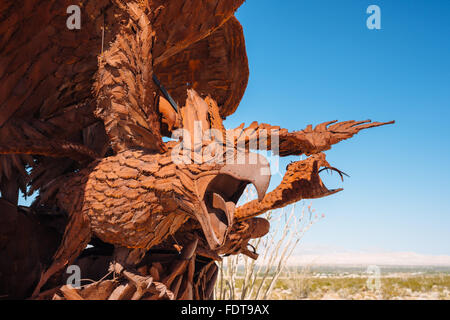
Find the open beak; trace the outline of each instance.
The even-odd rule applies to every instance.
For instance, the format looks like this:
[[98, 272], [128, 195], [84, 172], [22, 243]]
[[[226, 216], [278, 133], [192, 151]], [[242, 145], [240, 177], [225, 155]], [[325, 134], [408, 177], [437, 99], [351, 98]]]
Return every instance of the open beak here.
[[270, 166], [266, 158], [261, 155], [254, 153], [249, 153], [247, 157], [240, 163], [235, 163], [227, 164], [221, 168], [218, 175], [211, 180], [205, 190], [201, 204], [201, 209], [195, 214], [202, 228], [210, 249], [216, 250], [224, 245], [226, 238], [234, 223], [236, 205], [243, 192], [248, 184], [253, 184], [257, 191], [259, 201], [263, 199], [269, 186], [271, 177], [270, 170]]

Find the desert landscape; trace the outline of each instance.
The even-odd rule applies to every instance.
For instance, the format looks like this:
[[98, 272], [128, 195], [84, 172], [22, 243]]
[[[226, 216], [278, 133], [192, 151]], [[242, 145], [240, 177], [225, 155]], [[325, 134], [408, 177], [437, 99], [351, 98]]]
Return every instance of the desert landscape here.
[[443, 12], [450, 12], [450, 1], [362, 1], [177, 0], [1, 0], [0, 13], [0, 300], [444, 300], [450, 300], [450, 172], [445, 164], [450, 162], [449, 133], [450, 26]]
[[[450, 267], [414, 267], [394, 266], [381, 267], [380, 289], [371, 287], [371, 275], [367, 274], [365, 267], [319, 266], [314, 267], [292, 267], [287, 271], [281, 274], [267, 298], [271, 300], [388, 300], [450, 300]], [[243, 282], [243, 277], [238, 275], [236, 283], [236, 292], [234, 298], [238, 299], [242, 293], [241, 286]], [[262, 281], [256, 281], [255, 286], [259, 286]]]

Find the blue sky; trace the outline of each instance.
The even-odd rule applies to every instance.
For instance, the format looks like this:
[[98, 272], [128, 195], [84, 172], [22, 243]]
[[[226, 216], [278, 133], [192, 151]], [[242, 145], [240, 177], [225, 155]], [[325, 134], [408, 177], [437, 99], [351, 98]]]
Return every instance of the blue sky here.
[[[450, 171], [448, 167], [450, 160], [448, 122], [450, 112], [450, 1], [397, 0], [393, 1], [329, 0], [308, 0], [286, 1], [248, 0], [238, 11], [237, 16], [244, 28], [250, 68], [250, 77], [247, 91], [236, 113], [228, 118], [225, 123], [228, 128], [236, 127], [243, 122], [249, 124], [254, 120], [297, 130], [329, 120], [356, 120], [371, 119], [375, 121], [396, 120], [396, 125], [371, 129], [337, 145], [327, 152], [327, 161], [351, 176], [342, 183], [336, 175], [321, 175], [329, 188], [343, 187], [344, 191], [330, 197], [313, 201], [313, 208], [327, 216], [307, 233], [303, 244], [354, 250], [376, 249], [450, 255]], [[366, 8], [374, 3], [381, 8], [381, 30], [368, 30], [366, 26]], [[282, 159], [281, 167], [298, 158], [290, 157]], [[274, 177], [272, 187], [280, 181], [280, 177]], [[28, 204], [30, 199], [20, 203]]]
[[[284, 1], [248, 0], [238, 11], [237, 16], [244, 28], [250, 68], [250, 77], [247, 91], [236, 113], [227, 119], [226, 126], [231, 128], [254, 120], [297, 130], [329, 120], [356, 120], [371, 119], [375, 121], [397, 120], [395, 125], [367, 130], [348, 140], [340, 143], [327, 152], [327, 161], [350, 175], [342, 184], [336, 175], [322, 177], [329, 188], [343, 187], [344, 191], [327, 198], [314, 200], [313, 205], [319, 213], [325, 213], [327, 217], [311, 229], [304, 239], [306, 244], [331, 245], [354, 250], [373, 248], [396, 251], [414, 251], [426, 254], [450, 254], [450, 155], [448, 125], [450, 107], [450, 1], [408, 1], [312, 0]], [[381, 30], [369, 30], [366, 26], [366, 9], [373, 3], [381, 8]], [[282, 160], [282, 167], [296, 158], [290, 157]]]

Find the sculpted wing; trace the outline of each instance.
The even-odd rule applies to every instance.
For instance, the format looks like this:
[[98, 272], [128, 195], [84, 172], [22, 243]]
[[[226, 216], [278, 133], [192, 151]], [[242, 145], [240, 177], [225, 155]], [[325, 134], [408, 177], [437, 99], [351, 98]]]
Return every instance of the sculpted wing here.
[[[99, 66], [98, 58], [102, 52], [114, 57], [111, 47], [121, 33], [130, 31], [126, 28], [131, 18], [138, 27], [139, 23], [128, 5], [136, 2], [125, 0], [102, 0], [96, 1], [80, 0], [82, 28], [78, 30], [66, 29], [67, 9], [74, 2], [70, 0], [52, 1], [7, 0], [0, 2], [0, 81], [0, 137], [14, 137], [15, 145], [8, 139], [0, 139], [0, 193], [14, 204], [17, 200], [19, 187], [25, 193], [30, 182], [34, 191], [54, 180], [57, 176], [83, 168], [86, 164], [79, 164], [79, 159], [89, 162], [93, 154], [101, 158], [110, 152], [111, 141], [117, 151], [126, 145], [145, 146], [150, 149], [161, 151], [160, 114], [154, 111], [157, 107], [149, 94], [154, 89], [151, 80], [152, 64], [161, 75], [161, 81], [178, 101], [184, 103], [185, 99], [180, 98], [177, 92], [172, 93], [174, 86], [165, 75], [171, 74], [164, 68], [173, 68], [173, 64], [165, 61], [172, 58], [179, 61], [179, 55], [200, 57], [207, 59], [211, 54], [195, 54], [190, 47], [200, 40], [210, 44], [216, 32], [226, 24], [238, 25], [237, 21], [227, 23], [244, 0], [214, 0], [205, 2], [200, 0], [172, 1], [167, 0], [149, 1], [137, 1], [138, 9], [145, 12], [154, 32], [151, 47], [141, 48], [140, 52], [151, 51], [151, 56], [136, 58], [128, 70], [149, 70], [149, 74], [142, 73], [140, 78], [135, 75], [124, 74], [116, 87], [127, 93], [132, 87], [128, 103], [120, 99], [117, 91], [109, 91], [109, 99], [122, 107], [100, 105], [96, 113], [103, 119], [99, 119], [93, 114], [98, 105], [91, 88], [98, 77], [105, 77], [105, 73], [97, 73]], [[235, 63], [229, 54], [232, 43], [229, 37], [225, 39], [230, 46], [225, 51], [224, 56], [208, 62], [202, 62], [203, 67], [217, 62], [221, 64], [221, 75], [213, 84], [211, 76], [199, 81], [199, 88], [207, 92], [214, 86], [217, 93], [215, 99], [235, 110], [244, 90], [238, 84], [227, 90], [220, 90], [228, 83], [233, 83], [236, 78], [226, 79], [223, 70], [231, 69], [226, 63]], [[247, 65], [232, 68], [242, 69], [244, 82], [248, 76]], [[33, 134], [23, 132], [24, 126], [35, 129]], [[111, 61], [102, 60], [100, 64], [107, 69]], [[144, 38], [135, 38], [135, 44], [146, 42]], [[241, 40], [238, 49], [242, 52], [243, 44]], [[216, 47], [224, 46], [216, 40]], [[136, 81], [137, 87], [132, 86], [131, 81]], [[29, 165], [33, 170], [27, 171]]]

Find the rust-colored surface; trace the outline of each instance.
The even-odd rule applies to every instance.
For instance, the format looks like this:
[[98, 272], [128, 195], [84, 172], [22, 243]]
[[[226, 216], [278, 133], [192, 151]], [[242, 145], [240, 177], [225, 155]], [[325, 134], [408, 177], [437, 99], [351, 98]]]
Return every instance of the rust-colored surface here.
[[235, 112], [246, 89], [249, 75], [248, 63], [242, 27], [236, 18], [232, 16], [223, 26], [206, 38], [192, 45], [188, 48], [155, 66], [155, 72], [175, 99], [181, 104], [186, 100], [186, 90], [191, 88], [204, 95], [209, 95], [216, 100], [221, 107], [220, 112], [222, 116], [227, 116]]
[[[86, 299], [211, 299], [218, 271], [216, 263], [222, 255], [242, 253], [256, 260], [258, 254], [249, 249], [248, 240], [264, 236], [270, 229], [269, 222], [258, 215], [303, 199], [320, 198], [341, 190], [327, 190], [318, 175], [323, 168], [337, 171], [326, 161], [323, 151], [365, 129], [388, 124], [366, 121], [331, 122], [293, 132], [266, 124], [253, 124], [226, 131], [221, 120], [235, 111], [244, 93], [248, 78], [248, 65], [242, 28], [233, 14], [243, 1], [123, 1], [117, 0], [81, 1], [83, 28], [74, 32], [65, 28], [67, 1], [28, 1], [3, 1], [0, 5], [0, 79], [3, 84], [0, 90], [0, 246], [1, 262], [0, 295], [10, 298], [57, 299], [77, 300]], [[279, 140], [279, 156], [306, 154], [309, 158], [290, 164], [280, 185], [266, 195], [270, 180], [270, 169], [266, 158], [251, 152], [261, 147], [264, 140], [269, 150]], [[80, 266], [83, 278], [95, 279], [94, 283], [78, 288], [67, 285], [65, 270], [71, 263]], [[39, 191], [39, 195], [30, 208], [17, 207], [18, 191], [26, 192]], [[236, 208], [237, 202], [248, 183], [256, 187], [259, 198]], [[152, 79], [154, 73], [179, 105], [175, 111]], [[163, 137], [183, 129], [185, 134], [178, 140], [164, 142]], [[4, 278], [15, 270], [28, 276]], [[243, 156], [244, 163], [235, 163], [237, 155]], [[102, 27], [105, 37], [102, 49]], [[223, 140], [231, 134], [234, 140]], [[253, 155], [258, 161], [248, 161]], [[196, 140], [199, 135], [208, 139]]]

